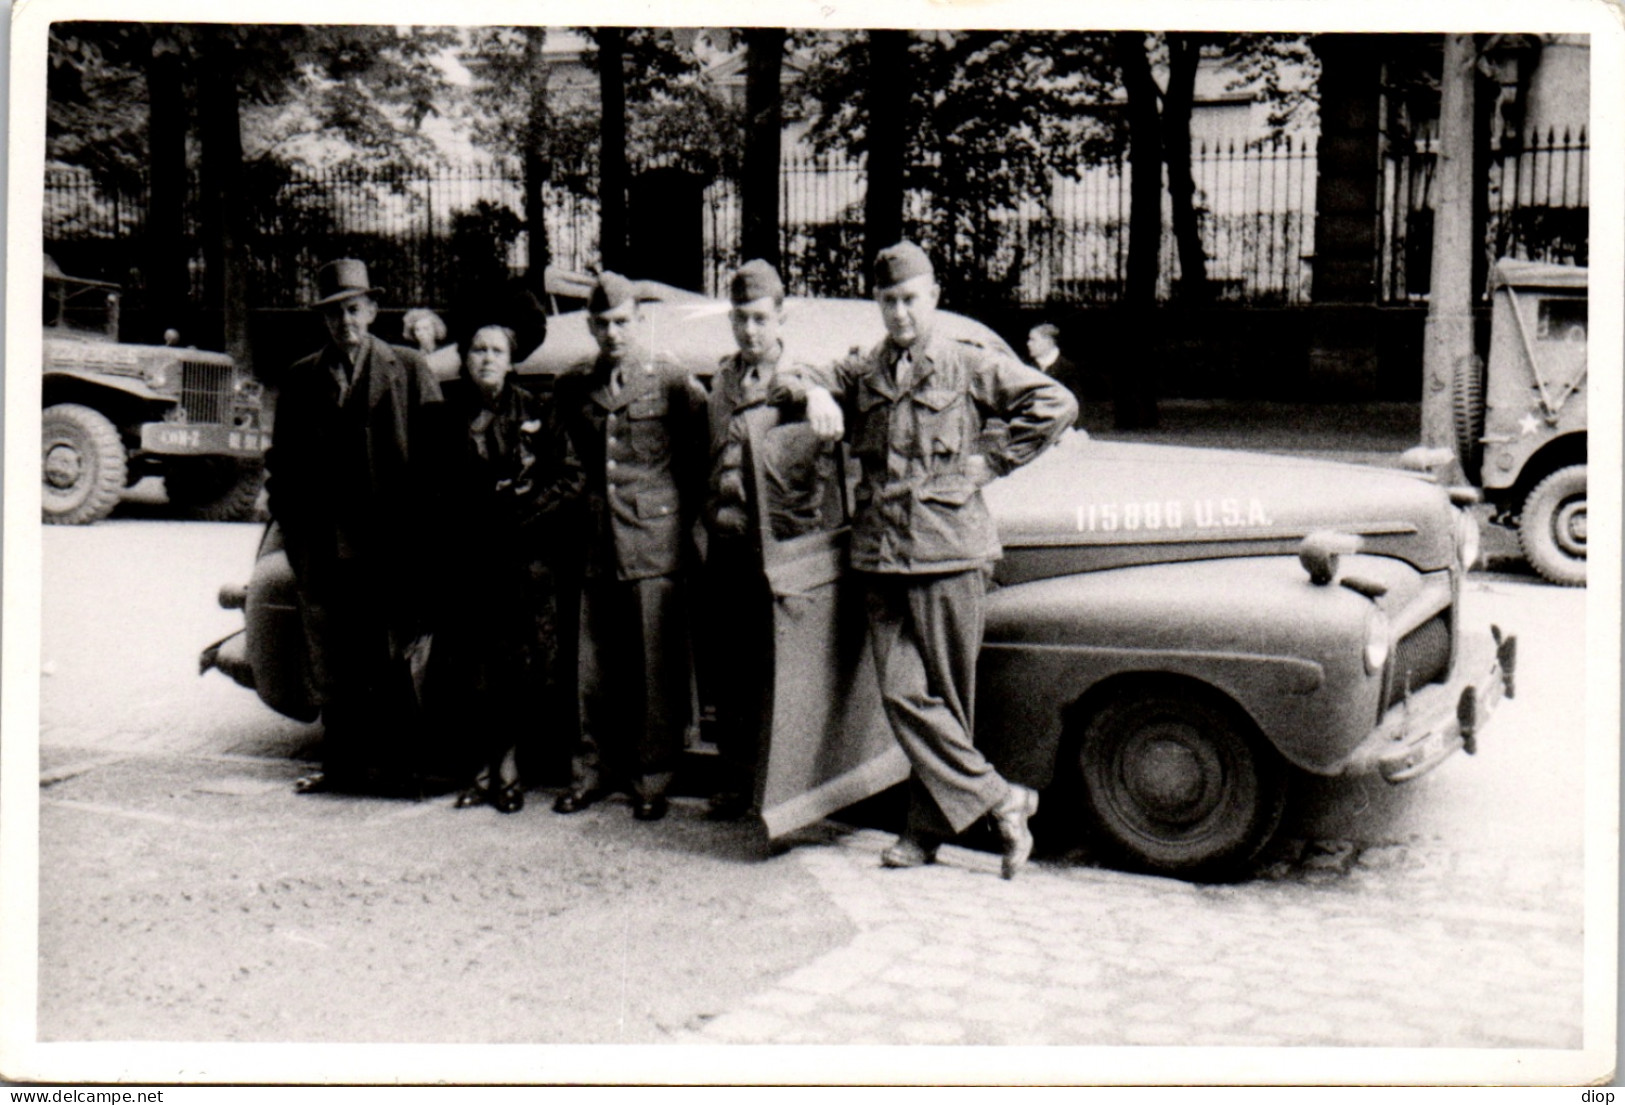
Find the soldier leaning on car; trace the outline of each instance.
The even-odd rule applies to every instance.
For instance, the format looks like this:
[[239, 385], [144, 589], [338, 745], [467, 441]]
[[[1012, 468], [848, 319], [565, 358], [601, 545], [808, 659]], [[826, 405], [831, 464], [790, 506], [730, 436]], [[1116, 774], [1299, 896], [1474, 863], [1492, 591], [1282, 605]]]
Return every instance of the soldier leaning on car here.
[[[715, 707], [720, 779], [709, 803], [712, 818], [733, 820], [748, 813], [767, 714], [772, 650], [772, 597], [763, 574], [758, 529], [744, 481], [745, 414], [766, 405], [777, 370], [789, 364], [782, 336], [785, 289], [775, 268], [763, 260], [751, 260], [734, 273], [729, 282], [730, 323], [738, 351], [722, 359], [711, 381], [708, 408], [711, 467], [704, 519], [707, 541], [698, 597], [704, 614], [695, 626], [696, 661], [702, 696]], [[769, 502], [765, 505], [774, 537], [780, 541], [818, 525], [818, 463], [829, 447], [811, 438], [802, 431], [775, 434], [773, 451], [757, 460], [766, 468]]]
[[[865, 584], [870, 641], [888, 720], [913, 769], [907, 826], [881, 859], [887, 867], [912, 867], [933, 861], [939, 844], [990, 813], [1003, 841], [1003, 875], [1012, 878], [1029, 856], [1033, 841], [1026, 822], [1037, 809], [1038, 793], [1004, 779], [973, 745], [974, 674], [981, 642], [987, 570], [1001, 550], [980, 486], [1034, 459], [1073, 423], [1077, 405], [1068, 391], [1046, 375], [978, 342], [952, 339], [933, 330], [939, 292], [930, 260], [917, 245], [906, 241], [881, 251], [875, 262], [875, 294], [888, 336], [868, 352], [824, 368], [796, 367], [781, 375], [775, 399], [806, 401], [808, 422], [822, 438], [847, 437], [861, 463], [850, 562]], [[1008, 433], [989, 453], [975, 451], [985, 417], [1005, 419]]]
[[378, 311], [364, 261], [341, 258], [318, 270], [316, 302], [329, 336], [322, 350], [293, 364], [281, 380], [272, 444], [266, 460], [269, 511], [280, 527], [298, 595], [306, 641], [312, 699], [320, 708], [324, 727], [323, 770], [298, 781], [301, 792], [352, 787], [387, 753], [394, 768], [403, 768], [410, 738], [421, 738], [406, 654], [428, 629], [447, 433], [441, 391], [425, 361], [417, 352], [388, 345], [369, 334]]
[[572, 784], [555, 802], [555, 811], [568, 814], [586, 808], [613, 786], [631, 784], [636, 818], [657, 821], [667, 810], [665, 795], [690, 716], [690, 663], [680, 581], [704, 485], [706, 452], [705, 391], [681, 366], [647, 348], [632, 284], [619, 274], [605, 272], [596, 281], [588, 302], [589, 326], [601, 350], [597, 358], [560, 377], [554, 394], [559, 416], [585, 472], [586, 527], [580, 625], [579, 694], [582, 730], [572, 764]]

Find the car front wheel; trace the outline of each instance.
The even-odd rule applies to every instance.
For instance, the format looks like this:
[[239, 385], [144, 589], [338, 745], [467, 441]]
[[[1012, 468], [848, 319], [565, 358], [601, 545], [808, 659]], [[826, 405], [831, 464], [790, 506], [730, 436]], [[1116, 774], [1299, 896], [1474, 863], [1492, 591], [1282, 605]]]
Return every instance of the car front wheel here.
[[118, 503], [126, 482], [127, 456], [115, 425], [97, 410], [80, 404], [64, 403], [45, 408], [42, 419], [42, 520], [48, 524], [88, 524], [106, 517]]
[[1287, 767], [1248, 720], [1227, 704], [1173, 690], [1131, 694], [1108, 703], [1088, 721], [1079, 746], [1079, 765], [1084, 786], [1084, 803], [1092, 827], [1116, 856], [1130, 866], [1185, 878], [1222, 879], [1241, 874], [1274, 834], [1284, 808]]

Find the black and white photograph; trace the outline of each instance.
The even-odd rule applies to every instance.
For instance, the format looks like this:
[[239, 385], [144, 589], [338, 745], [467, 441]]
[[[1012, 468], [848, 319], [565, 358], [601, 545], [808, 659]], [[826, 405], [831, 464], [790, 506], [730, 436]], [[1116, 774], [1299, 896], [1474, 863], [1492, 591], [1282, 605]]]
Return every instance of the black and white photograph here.
[[404, 4], [39, 0], [11, 11], [0, 781], [0, 1081], [57, 1085], [1617, 1085], [1625, 31], [1606, 3], [990, 3]]

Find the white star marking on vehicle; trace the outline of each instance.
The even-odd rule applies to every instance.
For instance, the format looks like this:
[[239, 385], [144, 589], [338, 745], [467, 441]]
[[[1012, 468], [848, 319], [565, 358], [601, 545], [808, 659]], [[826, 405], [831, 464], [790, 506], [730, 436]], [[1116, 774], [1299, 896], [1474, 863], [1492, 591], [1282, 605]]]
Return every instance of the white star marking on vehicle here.
[[1532, 413], [1527, 413], [1520, 419], [1519, 423], [1522, 435], [1525, 436], [1533, 435], [1538, 429], [1541, 421]]

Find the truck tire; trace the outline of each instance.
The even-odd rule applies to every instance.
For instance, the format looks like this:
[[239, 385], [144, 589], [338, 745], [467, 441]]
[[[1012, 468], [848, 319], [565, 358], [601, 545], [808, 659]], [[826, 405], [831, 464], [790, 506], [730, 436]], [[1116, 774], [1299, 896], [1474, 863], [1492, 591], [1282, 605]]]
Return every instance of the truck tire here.
[[1078, 750], [1088, 824], [1115, 857], [1132, 867], [1195, 880], [1220, 880], [1239, 876], [1273, 836], [1285, 806], [1287, 767], [1247, 719], [1233, 709], [1178, 689], [1127, 694], [1106, 704], [1087, 723]]
[[264, 482], [264, 469], [261, 463], [243, 463], [226, 458], [209, 457], [170, 461], [164, 471], [165, 490], [170, 503], [183, 517], [203, 521], [250, 521], [255, 519], [258, 497]]
[[1528, 560], [1538, 573], [1551, 582], [1567, 586], [1582, 586], [1586, 583], [1587, 509], [1587, 465], [1579, 464], [1559, 469], [1546, 477], [1530, 492], [1523, 505], [1519, 528], [1520, 543]]
[[1482, 364], [1477, 356], [1458, 359], [1455, 365], [1452, 395], [1452, 410], [1454, 434], [1458, 456], [1465, 475], [1474, 483], [1478, 482], [1482, 455], [1482, 440], [1485, 424], [1485, 408]]
[[42, 418], [42, 521], [47, 524], [89, 524], [106, 517], [117, 506], [126, 483], [127, 456], [116, 427], [108, 418], [92, 408], [80, 404], [64, 403], [45, 408]]

